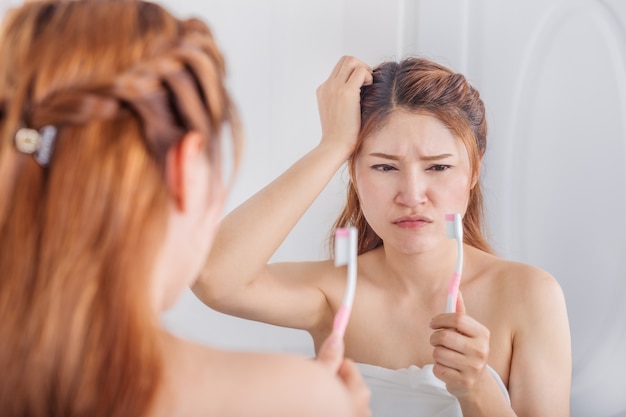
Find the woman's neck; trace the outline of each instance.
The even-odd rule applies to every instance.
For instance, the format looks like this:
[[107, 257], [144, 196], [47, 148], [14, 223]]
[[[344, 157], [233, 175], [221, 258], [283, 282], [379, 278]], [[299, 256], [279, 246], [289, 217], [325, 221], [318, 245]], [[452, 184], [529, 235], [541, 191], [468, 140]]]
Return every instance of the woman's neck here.
[[446, 291], [448, 282], [454, 271], [457, 255], [456, 242], [450, 238], [427, 251], [409, 254], [400, 252], [394, 248], [383, 246], [381, 252], [382, 267], [389, 271], [389, 278], [397, 283], [397, 288], [410, 294], [416, 292], [427, 296]]

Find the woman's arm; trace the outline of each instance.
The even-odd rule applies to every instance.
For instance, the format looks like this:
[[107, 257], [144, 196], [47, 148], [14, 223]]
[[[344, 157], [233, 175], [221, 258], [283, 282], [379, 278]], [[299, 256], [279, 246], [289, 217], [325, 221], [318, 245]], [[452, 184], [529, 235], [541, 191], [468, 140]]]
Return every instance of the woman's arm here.
[[290, 167], [286, 172], [232, 212], [222, 221], [202, 275], [192, 289], [196, 295], [210, 307], [226, 313], [283, 326], [310, 329], [326, 316], [328, 303], [317, 283], [318, 276], [328, 270], [329, 263], [298, 263], [267, 265], [268, 261], [288, 234], [354, 149], [360, 126], [360, 87], [371, 82], [371, 69], [366, 65], [353, 57], [344, 57], [339, 62], [328, 79], [317, 91], [322, 127], [322, 139], [319, 145]]
[[523, 302], [518, 303], [517, 315], [522, 319], [513, 340], [513, 353], [509, 383], [509, 390], [513, 407], [520, 417], [570, 417], [571, 361], [571, 342], [567, 312], [564, 296], [558, 283], [551, 275], [537, 269], [531, 281], [533, 285], [529, 284], [520, 289]]
[[[351, 379], [347, 382], [342, 374], [332, 372], [314, 361], [295, 356], [240, 352], [229, 352], [221, 357], [221, 363], [215, 367], [212, 374], [213, 382], [206, 390], [204, 398], [211, 396], [214, 410], [216, 403], [221, 406], [214, 415], [224, 416], [311, 417], [370, 417], [369, 403], [369, 391], [356, 370], [351, 375]], [[343, 366], [355, 366], [349, 362], [345, 362]]]
[[369, 406], [370, 393], [354, 364], [344, 358], [344, 347], [342, 338], [333, 333], [323, 344], [315, 361], [294, 355], [228, 351], [208, 347], [189, 340], [182, 340], [165, 333], [163, 333], [164, 379], [159, 395], [155, 399], [152, 416], [197, 416], [201, 415], [227, 417], [249, 416], [262, 417], [319, 417], [371, 417]]
[[[370, 393], [355, 365], [344, 357], [344, 347], [342, 337], [333, 334], [322, 344], [316, 362], [283, 356], [274, 356], [275, 363], [265, 363], [255, 360], [251, 367], [248, 379], [255, 379], [260, 385], [251, 388], [261, 405], [248, 401], [242, 404], [241, 415], [247, 416], [252, 415], [258, 416], [267, 415], [272, 417], [285, 416], [315, 417], [319, 416], [358, 417], [371, 417], [369, 406]], [[233, 404], [237, 401], [226, 401], [227, 404]], [[252, 398], [247, 394], [246, 399]]]
[[486, 369], [489, 352], [489, 330], [466, 314], [461, 296], [457, 307], [457, 313], [443, 314], [434, 318], [431, 325], [436, 331], [430, 339], [434, 347], [435, 375], [445, 382], [448, 389], [459, 401], [465, 417], [479, 416], [558, 417], [569, 417], [569, 408], [571, 377], [571, 352], [569, 327], [563, 294], [557, 282], [545, 272], [529, 266], [523, 266], [511, 274], [523, 276], [508, 277], [513, 284], [507, 291], [515, 297], [503, 297], [504, 302], [499, 308], [508, 310], [504, 317], [515, 318], [512, 327], [512, 352], [508, 385], [512, 405], [507, 403], [494, 379]]

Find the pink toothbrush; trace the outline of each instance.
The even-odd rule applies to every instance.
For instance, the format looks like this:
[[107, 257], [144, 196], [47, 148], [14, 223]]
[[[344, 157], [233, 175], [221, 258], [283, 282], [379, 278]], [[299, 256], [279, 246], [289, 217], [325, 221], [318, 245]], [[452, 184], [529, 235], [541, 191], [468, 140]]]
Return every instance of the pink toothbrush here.
[[457, 248], [458, 254], [456, 268], [454, 273], [448, 284], [448, 290], [446, 310], [447, 313], [454, 312], [456, 311], [456, 307], [463, 263], [463, 233], [462, 220], [459, 213], [449, 214], [445, 215], [446, 227], [446, 233], [448, 238], [453, 238], [457, 240]]
[[354, 227], [338, 228], [335, 232], [335, 266], [340, 266], [347, 265], [347, 284], [341, 306], [335, 316], [333, 326], [333, 331], [343, 337], [345, 333], [351, 312], [355, 294], [357, 275], [357, 229]]

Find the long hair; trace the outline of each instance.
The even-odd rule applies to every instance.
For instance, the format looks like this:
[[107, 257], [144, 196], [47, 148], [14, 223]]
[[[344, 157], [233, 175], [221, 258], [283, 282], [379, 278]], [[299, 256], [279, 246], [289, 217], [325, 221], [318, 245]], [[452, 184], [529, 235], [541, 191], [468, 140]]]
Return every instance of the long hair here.
[[359, 231], [358, 254], [364, 253], [382, 245], [382, 239], [372, 230], [364, 216], [355, 185], [355, 161], [364, 139], [386, 125], [392, 112], [400, 109], [416, 113], [428, 114], [434, 116], [455, 133], [463, 142], [468, 152], [473, 180], [477, 181], [470, 191], [467, 210], [463, 219], [464, 242], [486, 252], [492, 251], [484, 235], [484, 220], [483, 199], [479, 175], [480, 161], [486, 149], [487, 126], [484, 105], [477, 90], [468, 83], [464, 76], [430, 60], [417, 57], [411, 57], [398, 62], [386, 62], [376, 67], [373, 72], [373, 84], [362, 87], [360, 99], [361, 107], [361, 126], [357, 147], [348, 162], [350, 178], [347, 188], [347, 200], [344, 208], [333, 228], [354, 225]]
[[[154, 3], [133, 0], [37, 1], [8, 12], [0, 33], [0, 370], [0, 414], [4, 416], [142, 416], [150, 412], [159, 389], [163, 371], [158, 319], [148, 295], [153, 264], [165, 231], [170, 196], [164, 168], [166, 154], [188, 131], [200, 132], [207, 140], [206, 150], [213, 170], [220, 170], [220, 138], [223, 125], [231, 126], [236, 162], [239, 151], [239, 123], [224, 85], [225, 64], [207, 26], [198, 20], [178, 20]], [[39, 130], [46, 125], [58, 129], [49, 166], [41, 166], [32, 156], [17, 151], [14, 142], [16, 131], [23, 127]]]

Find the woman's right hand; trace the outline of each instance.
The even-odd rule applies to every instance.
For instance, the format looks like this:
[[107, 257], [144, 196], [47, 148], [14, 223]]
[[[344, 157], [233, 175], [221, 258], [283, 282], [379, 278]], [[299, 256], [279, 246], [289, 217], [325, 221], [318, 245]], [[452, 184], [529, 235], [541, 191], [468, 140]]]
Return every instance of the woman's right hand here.
[[338, 334], [332, 333], [322, 345], [318, 353], [316, 360], [339, 377], [348, 391], [352, 401], [355, 412], [354, 416], [363, 417], [371, 417], [372, 415], [369, 407], [370, 391], [364, 382], [358, 370], [352, 361], [344, 358], [344, 347], [343, 340]]
[[368, 65], [354, 57], [344, 56], [338, 62], [329, 77], [317, 90], [317, 98], [322, 130], [322, 144], [331, 141], [335, 144], [345, 144], [348, 155], [352, 153], [356, 145], [361, 123], [360, 90], [362, 86], [373, 84], [372, 70]]

